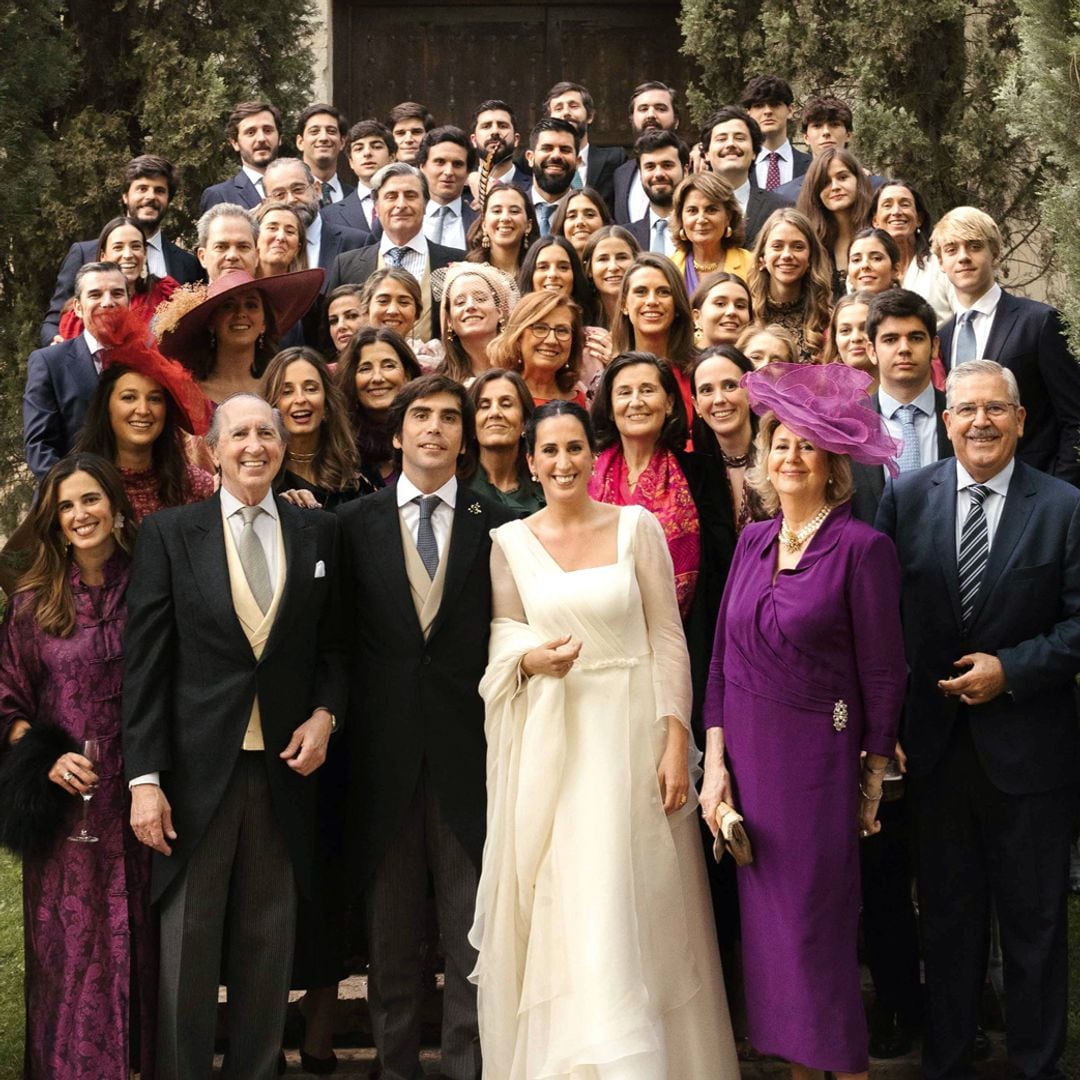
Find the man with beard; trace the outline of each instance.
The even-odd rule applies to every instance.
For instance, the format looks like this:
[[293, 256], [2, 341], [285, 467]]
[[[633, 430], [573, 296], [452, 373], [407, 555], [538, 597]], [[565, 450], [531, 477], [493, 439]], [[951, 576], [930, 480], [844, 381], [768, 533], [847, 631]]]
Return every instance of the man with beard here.
[[[155, 155], [141, 155], [126, 163], [122, 174], [120, 199], [125, 215], [140, 221], [146, 232], [147, 270], [158, 277], [170, 276], [181, 284], [193, 283], [205, 279], [197, 258], [162, 235], [161, 224], [176, 190], [175, 168], [168, 160]], [[43, 347], [53, 343], [58, 336], [60, 316], [64, 305], [73, 294], [75, 277], [80, 267], [99, 258], [98, 237], [72, 244], [59, 271], [49, 309], [40, 329], [40, 340]]]
[[[495, 150], [488, 188], [499, 182], [509, 183], [525, 192], [532, 186], [532, 174], [514, 161], [514, 154], [519, 145], [520, 137], [517, 130], [515, 113], [507, 103], [499, 99], [489, 99], [480, 103], [472, 114], [470, 141], [476, 149], [481, 164], [491, 150]], [[470, 174], [467, 185], [475, 198], [479, 197], [479, 169]]]
[[[677, 131], [679, 122], [675, 107], [676, 91], [662, 82], [651, 80], [637, 86], [630, 97], [629, 115], [635, 139], [648, 130]], [[614, 202], [612, 210], [616, 223], [626, 225], [645, 216], [651, 203], [641, 181], [638, 161], [635, 156], [618, 167], [614, 176]]]
[[282, 119], [280, 110], [273, 104], [257, 101], [239, 103], [230, 115], [226, 124], [226, 135], [233, 149], [241, 157], [241, 169], [230, 179], [208, 187], [203, 191], [200, 203], [201, 212], [218, 203], [238, 204], [248, 209], [256, 207], [266, 194], [263, 182], [263, 174], [267, 165], [277, 156], [280, 145]]
[[673, 192], [685, 177], [689, 166], [689, 149], [673, 131], [647, 130], [635, 143], [634, 150], [642, 182], [650, 203], [647, 215], [627, 226], [644, 250], [653, 251], [671, 257], [675, 248], [668, 223], [673, 207]]
[[563, 81], [554, 85], [549, 91], [544, 103], [544, 114], [569, 121], [577, 129], [579, 140], [579, 164], [572, 186], [576, 189], [587, 185], [598, 191], [610, 208], [614, 200], [614, 173], [625, 160], [625, 154], [620, 147], [590, 146], [589, 129], [595, 119], [596, 112], [593, 99], [586, 87], [574, 82]]
[[707, 120], [701, 134], [700, 147], [709, 169], [723, 178], [730, 186], [744, 214], [745, 226], [745, 246], [751, 249], [758, 231], [773, 211], [793, 204], [776, 192], [769, 192], [757, 186], [750, 173], [762, 145], [762, 133], [757, 123], [742, 107], [731, 105], [720, 109]]
[[379, 238], [381, 230], [374, 212], [374, 198], [370, 185], [372, 177], [381, 168], [395, 159], [397, 145], [389, 129], [376, 119], [358, 121], [349, 131], [347, 139], [349, 164], [357, 178], [357, 187], [341, 201], [322, 208], [321, 213], [324, 221], [369, 233], [371, 243]]
[[305, 162], [321, 185], [321, 205], [325, 206], [342, 201], [354, 188], [345, 183], [338, 176], [338, 160], [343, 148], [347, 121], [343, 113], [334, 106], [326, 103], [314, 103], [302, 111], [297, 122], [296, 146]]
[[414, 163], [427, 178], [430, 196], [425, 213], [425, 233], [429, 240], [447, 247], [467, 248], [466, 235], [478, 213], [462, 198], [470, 166], [473, 160], [473, 149], [465, 132], [457, 127], [447, 125], [435, 128], [424, 136]]
[[294, 158], [279, 158], [269, 164], [264, 175], [267, 200], [283, 202], [293, 207], [303, 222], [306, 231], [307, 261], [309, 268], [320, 267], [328, 270], [339, 253], [361, 247], [370, 242], [370, 235], [323, 219], [319, 213], [321, 186], [305, 162]]
[[537, 123], [530, 134], [530, 148], [526, 153], [526, 160], [532, 170], [533, 180], [530, 197], [537, 215], [541, 236], [549, 235], [551, 222], [560, 202], [570, 190], [578, 161], [578, 133], [576, 127], [567, 121], [549, 117]]

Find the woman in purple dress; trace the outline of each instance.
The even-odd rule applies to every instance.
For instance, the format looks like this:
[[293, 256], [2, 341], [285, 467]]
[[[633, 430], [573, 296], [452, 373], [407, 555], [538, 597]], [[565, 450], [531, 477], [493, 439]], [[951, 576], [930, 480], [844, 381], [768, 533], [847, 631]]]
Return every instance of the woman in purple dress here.
[[[78, 454], [60, 461], [45, 478], [31, 519], [37, 555], [12, 598], [0, 646], [0, 751], [6, 772], [23, 765], [18, 784], [58, 797], [60, 817], [24, 846], [23, 877], [25, 938], [26, 1029], [24, 1075], [29, 1080], [127, 1080], [132, 1067], [152, 1077], [156, 988], [156, 945], [149, 908], [149, 849], [137, 842], [129, 827], [130, 800], [123, 769], [120, 732], [124, 600], [135, 530], [120, 476], [112, 465], [96, 455]], [[79, 796], [92, 789], [85, 826], [97, 843], [70, 842], [83, 803]], [[94, 763], [81, 753], [87, 739], [97, 739], [99, 750]]]
[[702, 812], [715, 834], [719, 801], [732, 803], [744, 814], [754, 850], [754, 863], [738, 869], [749, 1035], [756, 1049], [788, 1059], [794, 1080], [808, 1079], [814, 1070], [830, 1070], [839, 1078], [867, 1075], [868, 1036], [860, 989], [856, 945], [860, 890], [858, 839], [881, 829], [876, 817], [887, 759], [893, 754], [906, 679], [899, 602], [900, 570], [891, 540], [852, 517], [847, 501], [852, 491], [849, 459], [890, 467], [898, 448], [864, 393], [870, 377], [852, 368], [775, 364], [742, 377], [752, 406], [761, 417], [751, 481], [775, 519], [748, 524], [740, 536], [720, 612], [705, 704], [706, 766], [701, 795]]

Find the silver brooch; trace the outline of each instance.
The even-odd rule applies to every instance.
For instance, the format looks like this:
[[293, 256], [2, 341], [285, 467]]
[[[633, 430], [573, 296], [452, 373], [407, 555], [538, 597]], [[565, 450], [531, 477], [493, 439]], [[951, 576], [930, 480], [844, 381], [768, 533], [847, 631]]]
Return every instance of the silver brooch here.
[[468, 507], [468, 511], [473, 514], [481, 514], [481, 507], [479, 503], [475, 502]]
[[833, 714], [833, 727], [837, 732], [841, 732], [846, 728], [848, 720], [848, 706], [842, 699], [835, 703]]

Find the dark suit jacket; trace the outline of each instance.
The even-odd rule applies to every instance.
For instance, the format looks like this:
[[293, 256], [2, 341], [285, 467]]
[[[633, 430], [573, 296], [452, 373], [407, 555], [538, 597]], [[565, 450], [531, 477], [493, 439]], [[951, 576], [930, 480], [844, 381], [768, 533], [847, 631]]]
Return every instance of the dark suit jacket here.
[[[774, 190], [774, 194], [790, 201], [792, 205], [796, 205], [805, 177], [805, 171], [801, 174], [796, 174], [790, 182], [783, 184]], [[877, 174], [870, 174], [871, 187], [876, 191], [884, 182], [885, 177]]]
[[[871, 525], [875, 523], [878, 508], [885, 485], [885, 473], [882, 466], [864, 464], [852, 461], [851, 466], [855, 490], [851, 502], [853, 517]], [[935, 390], [935, 412], [937, 420], [937, 455], [938, 461], [954, 456], [954, 449], [947, 433], [942, 415], [947, 401], [943, 392]], [[871, 399], [875, 411], [880, 414], [880, 396], [875, 392]]]
[[[786, 187], [800, 181], [807, 171], [812, 160], [812, 155], [798, 149], [794, 144], [790, 144], [792, 153], [792, 180], [774, 189], [774, 193], [782, 193]], [[756, 184], [758, 164], [756, 160], [751, 170], [751, 174]]]
[[[957, 569], [956, 514], [956, 461], [952, 458], [887, 483], [875, 525], [895, 540], [902, 570], [902, 615], [910, 678], [901, 738], [913, 777], [927, 775], [943, 757], [959, 709], [966, 709], [977, 754], [992, 784], [1010, 795], [1047, 791], [1077, 782], [1078, 728], [1074, 678], [1080, 670], [1080, 491], [1017, 460], [968, 631], [962, 629]], [[940, 692], [936, 681], [955, 675], [954, 661], [971, 652], [995, 653], [1003, 666], [1009, 692], [979, 706], [966, 706]]]
[[745, 218], [745, 240], [743, 246], [748, 249], [752, 249], [756, 236], [767, 219], [775, 210], [795, 205], [775, 192], [769, 192], [756, 186], [753, 181], [753, 175], [751, 172], [751, 191], [747, 203]]
[[586, 184], [596, 189], [604, 199], [610, 210], [615, 200], [614, 178], [616, 170], [625, 160], [625, 153], [621, 147], [596, 146], [590, 143], [588, 153], [588, 163], [586, 173]]
[[[985, 357], [996, 361], [1013, 372], [1017, 380], [1021, 401], [1026, 411], [1025, 432], [1018, 445], [1017, 456], [1031, 466], [1080, 486], [1080, 370], [1064, 336], [1060, 313], [1049, 305], [1003, 292], [994, 315], [985, 351]], [[942, 359], [948, 371], [951, 367], [956, 318], [952, 317], [939, 330]]]
[[238, 759], [254, 699], [258, 697], [274, 816], [284, 833], [300, 890], [310, 896], [317, 837], [317, 773], [303, 778], [278, 757], [296, 729], [320, 705], [344, 722], [347, 692], [340, 635], [339, 527], [331, 514], [297, 509], [278, 499], [286, 562], [286, 581], [276, 618], [262, 655], [257, 661], [233, 607], [219, 497], [149, 515], [141, 525], [127, 597], [128, 613], [124, 647], [123, 744], [127, 779], [158, 770], [178, 836], [171, 856], [154, 855], [152, 894], [157, 900], [184, 865], [215, 814]]
[[341, 226], [367, 234], [369, 239], [365, 242], [369, 243], [379, 239], [382, 233], [381, 224], [377, 219], [373, 227], [369, 225], [361, 205], [361, 201], [355, 189], [341, 201], [322, 208], [320, 212], [323, 222]]
[[615, 170], [613, 181], [613, 196], [614, 202], [611, 208], [614, 219], [617, 224], [625, 225], [630, 224], [629, 194], [632, 187], [637, 181], [639, 170], [637, 158], [629, 158]]
[[[97, 261], [98, 243], [97, 238], [73, 243], [61, 266], [48, 311], [40, 331], [41, 346], [48, 346], [59, 331], [59, 322], [64, 305], [73, 294], [75, 277], [79, 269], [88, 262]], [[181, 285], [205, 280], [205, 273], [196, 256], [162, 236], [162, 248], [167, 273]]]
[[387, 488], [339, 507], [348, 585], [350, 694], [352, 702], [347, 731], [350, 776], [347, 824], [347, 853], [358, 889], [388, 849], [414, 795], [422, 768], [454, 833], [479, 869], [485, 831], [486, 794], [484, 708], [477, 688], [486, 666], [491, 612], [490, 531], [516, 515], [461, 486], [454, 516], [441, 606], [425, 642], [414, 606], [406, 571], [395, 489]]
[[645, 216], [637, 221], [628, 223], [624, 226], [635, 238], [643, 251], [648, 251], [652, 240], [649, 214], [647, 212]]
[[[338, 255], [365, 247], [374, 241], [370, 231], [353, 229], [323, 218], [321, 232], [319, 258], [319, 267], [329, 271]], [[326, 281], [324, 277], [323, 292], [326, 292]]]
[[98, 384], [98, 374], [84, 337], [81, 333], [75, 338], [35, 351], [29, 356], [23, 402], [24, 446], [27, 464], [34, 476], [40, 480], [51, 467], [71, 450], [82, 427], [90, 398]]
[[248, 209], [256, 208], [262, 200], [256, 188], [242, 168], [234, 176], [229, 179], [207, 187], [202, 193], [200, 201], [200, 213], [204, 212], [212, 206], [221, 203], [231, 203], [240, 205]]

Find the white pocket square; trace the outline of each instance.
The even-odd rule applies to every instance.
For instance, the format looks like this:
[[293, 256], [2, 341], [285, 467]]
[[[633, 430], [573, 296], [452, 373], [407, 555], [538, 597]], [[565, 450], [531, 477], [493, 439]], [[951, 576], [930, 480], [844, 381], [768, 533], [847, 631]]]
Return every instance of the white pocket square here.
[[322, 560], [318, 560], [315, 565], [314, 578], [322, 578], [326, 576], [325, 564]]

